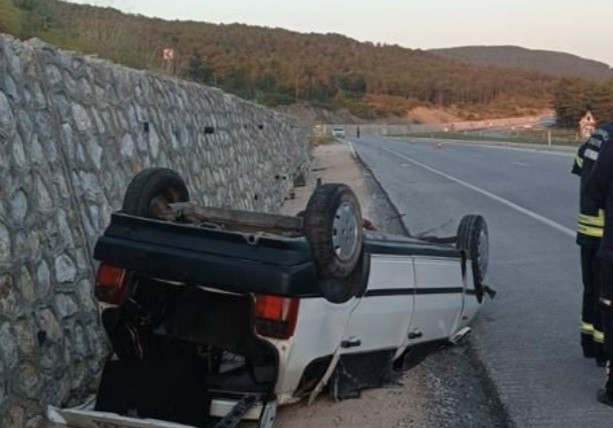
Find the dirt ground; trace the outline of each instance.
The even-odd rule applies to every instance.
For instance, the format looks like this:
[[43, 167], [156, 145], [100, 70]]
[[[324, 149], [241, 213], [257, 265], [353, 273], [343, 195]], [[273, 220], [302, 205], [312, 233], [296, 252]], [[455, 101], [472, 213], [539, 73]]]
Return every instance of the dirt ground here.
[[[505, 416], [482, 366], [468, 343], [434, 353], [418, 366], [400, 376], [397, 382], [385, 388], [363, 391], [361, 398], [336, 403], [324, 393], [311, 406], [301, 403], [279, 409], [276, 428], [366, 427], [501, 427], [507, 425]], [[296, 198], [287, 202], [281, 212], [288, 214], [295, 214], [304, 209], [318, 177], [325, 183], [341, 182], [350, 185], [358, 197], [365, 217], [371, 219], [379, 229], [391, 233], [402, 234], [406, 231], [395, 210], [373, 176], [353, 154], [347, 144], [336, 143], [316, 147], [313, 154], [313, 165], [305, 187], [296, 189]]]
[[417, 107], [407, 112], [407, 119], [415, 123], [430, 124], [445, 123], [460, 122], [461, 118], [452, 114], [448, 111], [442, 109], [438, 109], [423, 107]]
[[317, 179], [321, 177], [322, 183], [344, 183], [350, 185], [358, 198], [366, 218], [371, 213], [373, 202], [370, 197], [367, 180], [365, 178], [366, 172], [358, 164], [352, 154], [348, 145], [336, 143], [318, 146], [314, 148], [311, 167], [307, 177], [307, 186], [295, 188], [295, 199], [286, 201], [280, 211], [282, 214], [293, 215], [304, 209], [313, 190], [316, 186]]

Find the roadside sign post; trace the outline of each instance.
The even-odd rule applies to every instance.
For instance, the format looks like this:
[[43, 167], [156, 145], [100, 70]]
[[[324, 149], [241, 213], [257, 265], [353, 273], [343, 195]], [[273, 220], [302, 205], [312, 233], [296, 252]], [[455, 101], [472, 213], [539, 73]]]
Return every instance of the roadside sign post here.
[[579, 121], [579, 135], [583, 140], [587, 140], [592, 134], [595, 130], [596, 124], [597, 123], [594, 117], [590, 111], [588, 111], [583, 118]]
[[162, 53], [163, 55], [163, 59], [166, 63], [167, 67], [167, 73], [170, 74], [174, 71], [173, 68], [175, 56], [175, 52], [174, 49], [170, 48], [165, 48]]

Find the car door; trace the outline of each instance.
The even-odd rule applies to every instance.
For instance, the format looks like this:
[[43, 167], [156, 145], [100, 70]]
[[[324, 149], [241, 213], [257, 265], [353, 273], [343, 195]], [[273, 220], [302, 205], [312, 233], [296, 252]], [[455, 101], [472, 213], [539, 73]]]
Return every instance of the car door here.
[[348, 328], [345, 334], [342, 354], [355, 353], [386, 349], [396, 349], [402, 346], [408, 333], [414, 306], [415, 276], [412, 258], [408, 256], [373, 254], [371, 258], [371, 265], [370, 276], [366, 292], [351, 316]]
[[418, 256], [413, 258], [416, 286], [414, 311], [408, 338], [408, 345], [449, 338], [456, 330], [462, 311], [464, 295], [464, 287], [462, 279], [461, 263], [459, 259], [449, 258], [423, 257]]

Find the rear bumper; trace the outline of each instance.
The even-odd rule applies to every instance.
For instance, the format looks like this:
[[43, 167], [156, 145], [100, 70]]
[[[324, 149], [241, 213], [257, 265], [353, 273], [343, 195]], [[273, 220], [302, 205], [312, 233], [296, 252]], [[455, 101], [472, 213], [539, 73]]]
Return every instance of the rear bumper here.
[[[78, 407], [66, 409], [61, 409], [50, 406], [47, 412], [47, 417], [50, 422], [64, 426], [78, 428], [107, 428], [111, 427], [142, 428], [194, 428], [186, 425], [152, 419], [140, 419], [127, 417], [112, 413], [93, 411], [95, 400], [93, 399], [88, 402]], [[214, 399], [212, 402], [209, 415], [216, 418], [222, 418], [228, 414], [238, 401], [226, 399]], [[257, 405], [250, 410], [244, 415], [243, 420], [248, 421], [259, 421], [263, 412], [263, 405]], [[267, 402], [267, 407], [272, 407], [276, 408], [276, 401]]]
[[246, 293], [269, 294], [291, 297], [313, 297], [321, 294], [317, 288], [317, 279], [314, 266], [311, 262], [293, 266], [270, 265], [251, 260], [229, 257], [225, 257], [151, 243], [144, 243], [107, 237], [101, 237], [96, 245], [95, 258], [106, 263], [133, 271], [145, 276], [173, 281], [203, 285], [234, 293]]
[[175, 223], [171, 223], [133, 217], [121, 214], [114, 214], [110, 225], [95, 246], [94, 259], [156, 278], [204, 285], [236, 293], [251, 293], [270, 294], [291, 297], [312, 297], [320, 295], [315, 267], [311, 257], [310, 247], [305, 238], [289, 238], [274, 236], [259, 236], [220, 230], [211, 230]]

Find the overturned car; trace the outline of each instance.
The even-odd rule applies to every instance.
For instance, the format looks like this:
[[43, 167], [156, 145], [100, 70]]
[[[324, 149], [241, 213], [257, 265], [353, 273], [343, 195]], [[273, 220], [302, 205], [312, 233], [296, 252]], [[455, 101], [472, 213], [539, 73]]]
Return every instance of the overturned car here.
[[406, 370], [418, 362], [433, 345], [458, 339], [465, 334], [488, 289], [483, 283], [488, 263], [488, 231], [483, 217], [470, 214], [461, 220], [456, 237], [419, 239], [366, 232], [358, 200], [347, 185], [323, 184], [314, 190], [305, 211], [294, 217], [202, 207], [189, 202], [187, 186], [175, 171], [155, 167], [139, 173], [127, 188], [122, 210], [114, 214], [93, 255], [99, 263], [95, 293], [104, 306], [102, 321], [114, 350], [105, 365], [96, 400], [74, 409], [49, 409], [49, 420], [75, 427], [231, 427], [243, 420], [254, 420], [262, 427], [273, 426], [277, 406], [315, 398], [325, 387], [335, 399], [350, 397], [365, 388], [382, 385], [393, 370]]

